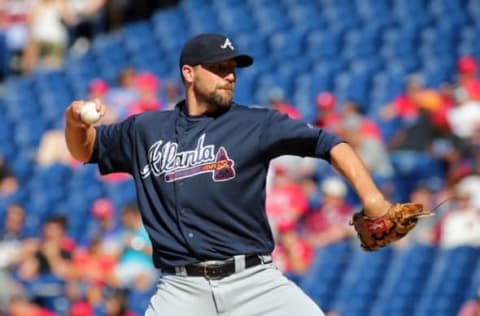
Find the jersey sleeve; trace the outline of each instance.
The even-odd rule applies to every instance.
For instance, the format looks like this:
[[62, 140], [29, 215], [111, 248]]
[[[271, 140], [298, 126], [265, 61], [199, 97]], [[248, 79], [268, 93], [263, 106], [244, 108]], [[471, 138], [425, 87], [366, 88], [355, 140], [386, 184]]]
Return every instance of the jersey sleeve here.
[[272, 110], [268, 112], [264, 129], [260, 137], [260, 145], [262, 150], [268, 155], [270, 159], [283, 155], [292, 155], [314, 157], [330, 161], [330, 150], [336, 145], [344, 141], [335, 135], [303, 121], [290, 119], [287, 115], [283, 115], [277, 111]]
[[96, 126], [96, 139], [90, 163], [98, 163], [100, 174], [106, 174], [116, 172], [126, 172], [131, 173], [132, 167], [133, 138], [135, 117], [134, 116], [120, 123], [109, 125]]

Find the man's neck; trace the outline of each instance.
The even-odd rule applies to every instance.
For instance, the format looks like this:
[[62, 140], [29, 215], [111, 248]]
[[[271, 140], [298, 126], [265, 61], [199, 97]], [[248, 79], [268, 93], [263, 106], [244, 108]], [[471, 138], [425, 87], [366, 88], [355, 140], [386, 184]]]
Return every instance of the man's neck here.
[[188, 93], [187, 91], [187, 95], [185, 101], [185, 108], [184, 110], [187, 115], [192, 116], [200, 116], [205, 114], [208, 113], [209, 108], [208, 104], [197, 99], [193, 93]]

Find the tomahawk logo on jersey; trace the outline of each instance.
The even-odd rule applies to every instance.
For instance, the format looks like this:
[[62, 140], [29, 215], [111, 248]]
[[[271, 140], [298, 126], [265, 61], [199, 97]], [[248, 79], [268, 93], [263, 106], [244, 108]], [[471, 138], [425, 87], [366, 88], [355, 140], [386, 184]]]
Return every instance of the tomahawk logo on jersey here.
[[182, 179], [205, 173], [212, 173], [212, 177], [214, 181], [224, 181], [229, 180], [235, 177], [234, 161], [229, 158], [226, 149], [222, 147], [215, 153], [215, 145], [204, 145], [206, 135], [202, 134], [199, 138], [195, 150], [178, 152], [178, 144], [175, 142], [164, 142], [162, 139], [156, 142], [148, 149], [148, 164], [143, 167], [141, 174], [143, 179], [147, 178], [152, 174], [156, 176], [164, 175], [165, 182], [171, 182]]

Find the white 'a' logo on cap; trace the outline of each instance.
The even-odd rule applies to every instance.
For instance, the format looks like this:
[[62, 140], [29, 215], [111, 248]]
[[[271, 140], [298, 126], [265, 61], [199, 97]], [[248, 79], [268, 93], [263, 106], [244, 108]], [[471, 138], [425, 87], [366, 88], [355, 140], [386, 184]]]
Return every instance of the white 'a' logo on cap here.
[[234, 48], [234, 47], [231, 42], [228, 38], [226, 38], [224, 44], [220, 46], [222, 49], [226, 49], [227, 47], [231, 49], [233, 52]]

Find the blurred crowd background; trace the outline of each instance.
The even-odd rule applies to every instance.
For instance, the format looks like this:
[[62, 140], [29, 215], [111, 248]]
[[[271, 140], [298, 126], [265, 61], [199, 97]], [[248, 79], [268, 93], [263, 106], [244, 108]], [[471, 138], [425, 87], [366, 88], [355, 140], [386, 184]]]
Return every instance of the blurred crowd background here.
[[63, 112], [73, 99], [101, 98], [110, 107], [101, 124], [115, 123], [139, 112], [170, 109], [183, 95], [178, 69], [179, 50], [186, 39], [201, 32], [220, 32], [229, 35], [237, 49], [254, 55], [255, 66], [238, 71], [236, 101], [242, 104], [271, 107], [297, 120], [303, 120], [343, 137], [357, 150], [386, 196], [394, 202], [420, 202], [428, 209], [447, 199], [436, 211], [436, 215], [425, 219], [402, 241], [371, 254], [361, 250], [349, 220], [361, 206], [352, 189], [325, 161], [286, 156], [273, 160], [268, 180], [266, 208], [277, 244], [274, 253], [275, 263], [331, 316], [408, 316], [413, 315], [480, 316], [480, 2], [476, 0], [156, 0], [0, 0], [0, 232], [0, 315], [142, 315], [159, 277], [150, 260], [151, 246], [138, 214], [133, 183], [129, 175], [119, 173], [101, 177], [95, 166], [79, 164], [69, 156], [63, 137]]

